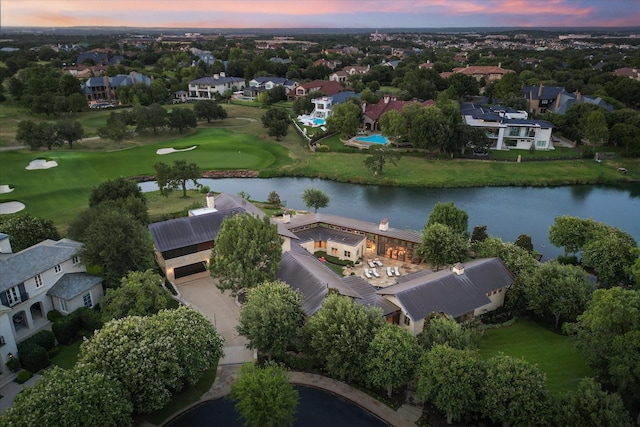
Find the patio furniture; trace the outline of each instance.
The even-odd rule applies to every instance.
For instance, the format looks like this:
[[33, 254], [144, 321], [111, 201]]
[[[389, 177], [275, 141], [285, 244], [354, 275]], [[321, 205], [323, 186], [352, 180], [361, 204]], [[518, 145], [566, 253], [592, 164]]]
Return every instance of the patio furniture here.
[[387, 275], [390, 277], [392, 277], [394, 274], [391, 267], [389, 265], [386, 269], [387, 271]]
[[373, 275], [377, 278], [380, 278], [381, 277], [379, 273], [377, 272], [376, 268], [373, 268], [372, 271]]
[[376, 265], [373, 261], [369, 260], [368, 263], [368, 264], [371, 268], [375, 268], [376, 266]]
[[400, 276], [400, 272], [398, 266], [395, 266], [394, 271], [396, 276]]
[[383, 264], [379, 259], [375, 259], [374, 261], [378, 266], [382, 267], [383, 265]]
[[365, 268], [364, 271], [365, 276], [370, 279], [372, 278], [372, 277], [368, 269]]

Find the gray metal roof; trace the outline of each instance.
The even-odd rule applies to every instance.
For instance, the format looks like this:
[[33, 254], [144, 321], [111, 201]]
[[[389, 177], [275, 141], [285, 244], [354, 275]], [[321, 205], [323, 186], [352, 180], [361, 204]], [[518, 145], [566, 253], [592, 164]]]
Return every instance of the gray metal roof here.
[[244, 78], [234, 77], [220, 77], [216, 78], [209, 76], [210, 77], [205, 77], [189, 82], [190, 85], [197, 85], [202, 84], [215, 86], [230, 83], [246, 82]]
[[385, 316], [391, 314], [400, 310], [400, 308], [384, 297], [376, 293], [376, 289], [362, 277], [355, 275], [349, 275], [341, 280], [362, 297], [355, 301], [365, 306], [377, 307], [382, 309]]
[[14, 254], [3, 254], [0, 258], [0, 292], [5, 291], [49, 269], [70, 259], [76, 255], [81, 246], [81, 243], [67, 239], [63, 239], [59, 241], [46, 240], [38, 244]]
[[46, 294], [68, 301], [92, 289], [93, 287], [102, 283], [103, 277], [95, 276], [83, 272], [78, 273], [72, 273], [64, 274]]
[[415, 321], [425, 318], [428, 314], [442, 312], [457, 317], [469, 312], [490, 302], [486, 294], [496, 289], [509, 287], [513, 282], [514, 276], [499, 258], [488, 258], [475, 260], [465, 263], [463, 275], [459, 275], [449, 270], [445, 270], [421, 276], [417, 275], [414, 279], [384, 288], [377, 291], [377, 295], [394, 295], [399, 301], [411, 319]]
[[149, 227], [156, 249], [161, 252], [194, 245], [215, 240], [217, 236], [223, 220], [236, 214], [245, 212], [244, 209], [238, 207], [205, 214], [169, 220], [150, 224]]
[[361, 298], [361, 295], [342, 282], [341, 278], [334, 272], [317, 259], [315, 256], [299, 246], [298, 244], [292, 243], [290, 252], [283, 252], [279, 270], [276, 275], [276, 277], [302, 293], [303, 299], [303, 308], [306, 314], [310, 316], [314, 314], [321, 307], [329, 288], [335, 288], [340, 294], [356, 298]]
[[417, 243], [421, 243], [421, 234], [415, 231], [398, 229], [389, 227], [388, 231], [383, 231], [379, 230], [379, 224], [377, 224], [365, 221], [328, 214], [320, 213], [309, 213], [307, 214], [298, 214], [291, 217], [291, 221], [284, 225], [290, 230], [303, 226], [318, 223], [322, 223], [337, 226], [369, 233], [376, 234], [412, 242]]
[[365, 236], [332, 229], [324, 227], [315, 227], [310, 229], [296, 232], [297, 237], [302, 241], [309, 241], [307, 240], [316, 241], [337, 242], [351, 246], [355, 246], [362, 242], [365, 238]]

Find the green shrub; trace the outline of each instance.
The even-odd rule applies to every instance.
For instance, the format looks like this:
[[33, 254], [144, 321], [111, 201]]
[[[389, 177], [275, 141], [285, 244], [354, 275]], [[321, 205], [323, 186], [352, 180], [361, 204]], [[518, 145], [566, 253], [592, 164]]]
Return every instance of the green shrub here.
[[575, 255], [570, 255], [566, 256], [560, 255], [557, 257], [557, 261], [561, 264], [566, 265], [572, 265], [576, 266], [579, 265], [579, 261]]
[[317, 145], [315, 149], [316, 152], [328, 152], [330, 151], [330, 147], [327, 145]]
[[47, 318], [50, 322], [54, 323], [55, 322], [59, 319], [63, 317], [63, 315], [58, 311], [54, 309], [54, 310], [49, 311], [47, 314]]
[[22, 367], [27, 370], [33, 372], [37, 372], [49, 366], [51, 363], [46, 350], [41, 346], [33, 344], [21, 345], [25, 343], [21, 343], [19, 346], [19, 354]]
[[323, 257], [330, 263], [341, 266], [353, 266], [353, 262], [349, 260], [342, 260], [337, 257], [330, 255], [329, 255], [325, 252], [315, 252], [316, 257]]
[[80, 328], [80, 320], [78, 316], [68, 315], [60, 319], [52, 325], [52, 330], [56, 337], [59, 343], [67, 345], [70, 344], [75, 337], [77, 332]]
[[15, 372], [22, 367], [21, 366], [19, 359], [16, 357], [11, 357], [6, 364], [7, 368], [11, 370], [13, 372]]
[[102, 322], [100, 313], [97, 310], [84, 307], [81, 307], [72, 314], [79, 316], [80, 320], [80, 328], [84, 329], [89, 331], [89, 336], [93, 335], [94, 331], [101, 329], [104, 323]]
[[37, 333], [28, 340], [33, 342], [33, 343], [42, 347], [46, 350], [50, 350], [55, 347], [55, 336], [52, 331], [46, 330], [42, 330]]
[[301, 353], [299, 354], [288, 352], [284, 354], [282, 359], [285, 365], [289, 367], [293, 370], [308, 371], [319, 365], [318, 361], [316, 358], [305, 355]]
[[61, 350], [59, 346], [57, 346], [47, 351], [48, 357], [51, 359], [58, 355], [60, 351]]
[[26, 370], [21, 370], [18, 374], [15, 380], [18, 384], [23, 384], [33, 376], [32, 373]]
[[199, 192], [199, 193], [204, 194], [206, 194], [210, 192], [211, 190], [209, 186], [205, 185], [204, 185], [200, 187]]

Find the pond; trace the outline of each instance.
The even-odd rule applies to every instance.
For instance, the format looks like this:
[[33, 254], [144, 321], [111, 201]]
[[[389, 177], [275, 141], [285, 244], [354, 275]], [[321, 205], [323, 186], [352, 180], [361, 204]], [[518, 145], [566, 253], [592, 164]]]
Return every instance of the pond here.
[[[295, 417], [294, 426], [307, 427], [326, 427], [329, 422], [332, 427], [386, 427], [387, 424], [358, 406], [343, 398], [325, 391], [309, 387], [295, 386], [299, 393], [300, 399]], [[166, 427], [239, 427], [243, 425], [238, 414], [235, 410], [233, 402], [223, 398], [205, 402], [182, 414], [168, 423]]]
[[[302, 197], [304, 190], [311, 187], [320, 189], [330, 197], [330, 206], [319, 211], [378, 223], [383, 218], [388, 218], [390, 226], [401, 229], [422, 230], [429, 214], [437, 202], [453, 201], [455, 205], [469, 213], [469, 232], [477, 225], [488, 225], [487, 232], [512, 243], [522, 233], [532, 237], [535, 249], [546, 259], [555, 257], [562, 253], [562, 249], [552, 246], [548, 240], [548, 229], [558, 215], [571, 215], [600, 221], [619, 228], [640, 241], [640, 184], [613, 186], [588, 185], [551, 187], [492, 187], [437, 189], [396, 187], [350, 184], [318, 179], [300, 178], [244, 179], [200, 179], [199, 183], [209, 186], [212, 191], [236, 194], [242, 191], [249, 194], [252, 200], [266, 200], [270, 191], [276, 191], [285, 205], [293, 209], [306, 209]], [[156, 191], [158, 186], [153, 182], [141, 183], [142, 191]]]

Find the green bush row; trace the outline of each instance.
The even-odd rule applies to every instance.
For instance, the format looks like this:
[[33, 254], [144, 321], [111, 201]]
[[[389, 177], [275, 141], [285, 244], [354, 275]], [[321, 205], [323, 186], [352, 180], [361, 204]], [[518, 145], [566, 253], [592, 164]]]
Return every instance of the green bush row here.
[[85, 307], [81, 307], [69, 315], [59, 318], [52, 326], [53, 332], [60, 343], [65, 344], [69, 344], [75, 340], [78, 336], [91, 336], [95, 330], [102, 328], [103, 324], [99, 312]]

